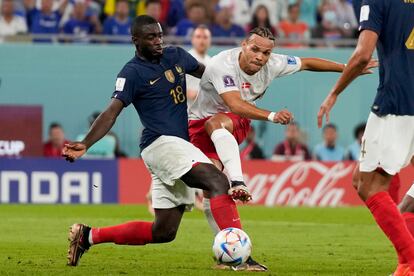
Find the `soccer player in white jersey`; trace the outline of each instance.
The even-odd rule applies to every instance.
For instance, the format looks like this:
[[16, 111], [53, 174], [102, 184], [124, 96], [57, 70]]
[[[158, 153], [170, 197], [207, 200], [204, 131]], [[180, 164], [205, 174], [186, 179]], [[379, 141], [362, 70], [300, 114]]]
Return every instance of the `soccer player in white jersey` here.
[[[219, 169], [227, 169], [232, 185], [230, 192], [234, 199], [245, 201], [250, 200], [250, 195], [244, 183], [238, 146], [245, 138], [250, 128], [250, 119], [263, 120], [268, 120], [275, 123], [287, 124], [293, 119], [293, 115], [288, 111], [273, 112], [261, 109], [255, 106], [255, 101], [263, 96], [271, 81], [276, 78], [303, 70], [314, 71], [321, 71], [342, 72], [346, 65], [330, 61], [316, 58], [302, 58], [271, 53], [275, 45], [275, 39], [270, 30], [266, 28], [255, 28], [242, 43], [242, 47], [224, 51], [212, 58], [203, 75], [200, 82], [200, 92], [195, 101], [189, 108], [189, 130], [191, 142], [205, 153]], [[209, 210], [208, 202], [205, 198], [205, 213], [210, 225], [214, 232], [219, 231]], [[370, 73], [369, 68], [376, 66], [376, 61], [372, 60], [362, 73]]]
[[[192, 48], [188, 52], [199, 62], [207, 66], [210, 60], [211, 60], [211, 56], [207, 53], [211, 45], [211, 33], [207, 26], [203, 25], [199, 25], [194, 30], [192, 34], [191, 40]], [[195, 99], [198, 93], [199, 89], [200, 79], [194, 77], [188, 74], [186, 75], [187, 93], [187, 102], [188, 104], [192, 103]]]

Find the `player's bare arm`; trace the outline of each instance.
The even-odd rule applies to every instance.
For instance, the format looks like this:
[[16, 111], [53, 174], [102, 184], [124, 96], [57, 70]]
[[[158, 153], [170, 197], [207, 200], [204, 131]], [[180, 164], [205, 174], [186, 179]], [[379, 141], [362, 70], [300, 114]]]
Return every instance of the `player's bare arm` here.
[[[230, 91], [225, 93], [220, 94], [226, 105], [230, 108], [231, 112], [243, 117], [251, 119], [259, 120], [263, 120], [265, 121], [270, 120], [269, 118], [273, 112], [258, 108], [242, 99], [239, 91]], [[287, 124], [293, 120], [293, 115], [287, 110], [283, 110], [272, 115], [274, 123]]]
[[192, 72], [188, 72], [188, 74], [193, 76], [197, 78], [201, 78], [205, 70], [205, 65], [199, 62], [198, 64], [198, 68], [194, 71]]
[[[316, 58], [301, 58], [301, 70], [313, 71], [326, 72], [343, 72], [346, 66], [346, 64], [339, 63], [332, 61], [324, 59]], [[367, 74], [371, 74], [374, 73], [370, 70], [373, 68], [378, 67], [378, 60], [374, 59], [370, 59], [366, 65], [364, 67], [362, 71], [360, 71], [359, 75]]]
[[378, 38], [378, 36], [376, 32], [369, 30], [363, 30], [359, 37], [357, 46], [349, 61], [348, 65], [345, 68], [343, 73], [331, 91], [325, 99], [320, 108], [317, 118], [318, 124], [318, 128], [322, 126], [323, 117], [326, 116], [326, 122], [329, 123], [329, 113], [334, 105], [339, 94], [356, 78], [362, 73], [370, 62], [371, 61], [371, 57], [375, 49]]
[[113, 98], [106, 110], [99, 115], [92, 125], [89, 131], [83, 141], [70, 143], [64, 146], [62, 153], [66, 160], [72, 162], [80, 157], [95, 143], [107, 134], [112, 127], [124, 106], [122, 101]]

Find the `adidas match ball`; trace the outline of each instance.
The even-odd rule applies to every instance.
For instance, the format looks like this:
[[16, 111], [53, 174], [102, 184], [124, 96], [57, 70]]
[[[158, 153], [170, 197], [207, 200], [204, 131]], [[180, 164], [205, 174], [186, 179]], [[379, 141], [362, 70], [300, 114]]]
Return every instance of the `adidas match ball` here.
[[243, 263], [247, 260], [251, 253], [252, 245], [250, 239], [246, 233], [242, 230], [237, 228], [227, 228], [220, 231], [216, 236], [214, 240], [213, 247], [213, 252], [216, 258], [219, 263], [231, 266], [235, 266], [239, 265]]

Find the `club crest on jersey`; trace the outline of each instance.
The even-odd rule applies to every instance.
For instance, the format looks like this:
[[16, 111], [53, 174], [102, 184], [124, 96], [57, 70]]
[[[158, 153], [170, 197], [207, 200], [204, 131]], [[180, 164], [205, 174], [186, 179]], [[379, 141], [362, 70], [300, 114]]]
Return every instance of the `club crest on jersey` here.
[[287, 59], [287, 63], [290, 65], [296, 65], [297, 63], [296, 59], [294, 59], [296, 58], [292, 56], [288, 56]]
[[175, 82], [175, 78], [174, 74], [172, 70], [168, 70], [164, 72], [166, 78], [169, 82], [173, 83]]
[[178, 66], [180, 65], [175, 65], [175, 68], [178, 73], [181, 74], [183, 73], [183, 71], [182, 67]]
[[223, 77], [224, 87], [230, 87], [235, 86], [235, 83], [232, 76], [226, 75], [224, 76]]

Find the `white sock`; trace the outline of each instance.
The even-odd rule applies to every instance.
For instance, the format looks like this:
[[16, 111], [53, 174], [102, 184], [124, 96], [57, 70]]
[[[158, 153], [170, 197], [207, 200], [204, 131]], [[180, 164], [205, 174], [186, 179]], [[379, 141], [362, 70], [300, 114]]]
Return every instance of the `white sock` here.
[[237, 142], [233, 135], [229, 131], [224, 128], [214, 130], [211, 135], [211, 139], [215, 146], [218, 155], [225, 168], [229, 174], [231, 181], [244, 181], [242, 172], [240, 156], [239, 147]]
[[210, 204], [210, 199], [206, 198], [204, 198], [203, 201], [203, 211], [211, 229], [215, 236], [220, 230], [216, 222], [215, 221], [211, 211]]
[[93, 245], [92, 232], [92, 228], [89, 232], [88, 241], [90, 245]]

